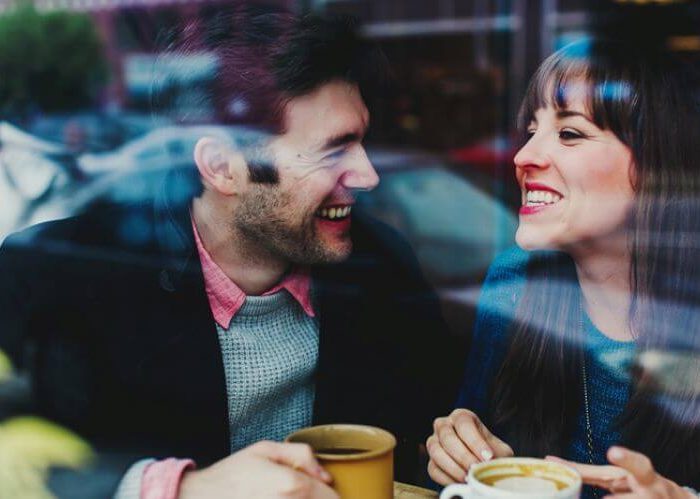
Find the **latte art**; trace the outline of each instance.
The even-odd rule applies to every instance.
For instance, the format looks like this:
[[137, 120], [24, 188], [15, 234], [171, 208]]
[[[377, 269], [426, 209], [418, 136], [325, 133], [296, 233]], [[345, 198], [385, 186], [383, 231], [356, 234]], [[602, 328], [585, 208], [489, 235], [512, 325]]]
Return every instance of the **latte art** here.
[[493, 488], [526, 494], [537, 494], [550, 495], [570, 486], [573, 477], [550, 463], [543, 462], [535, 464], [511, 464], [499, 466], [485, 466], [475, 477], [478, 481]]
[[574, 469], [559, 463], [536, 458], [514, 457], [510, 458], [499, 458], [475, 464], [470, 468], [467, 484], [451, 484], [441, 491], [440, 499], [579, 499], [582, 482], [580, 474]]
[[554, 481], [537, 477], [515, 476], [511, 476], [509, 477], [497, 479], [492, 482], [492, 486], [497, 489], [506, 490], [517, 492], [534, 493], [550, 493], [555, 492], [560, 489]]

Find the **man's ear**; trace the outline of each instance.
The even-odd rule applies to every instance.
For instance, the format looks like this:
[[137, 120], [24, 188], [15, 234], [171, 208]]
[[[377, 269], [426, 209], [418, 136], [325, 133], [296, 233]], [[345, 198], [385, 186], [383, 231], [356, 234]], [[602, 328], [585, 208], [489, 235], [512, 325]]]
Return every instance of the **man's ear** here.
[[241, 153], [232, 149], [221, 141], [210, 137], [203, 137], [196, 143], [194, 151], [194, 159], [199, 172], [205, 184], [210, 186], [214, 190], [224, 195], [233, 195], [240, 192], [248, 181], [247, 166], [245, 159]]

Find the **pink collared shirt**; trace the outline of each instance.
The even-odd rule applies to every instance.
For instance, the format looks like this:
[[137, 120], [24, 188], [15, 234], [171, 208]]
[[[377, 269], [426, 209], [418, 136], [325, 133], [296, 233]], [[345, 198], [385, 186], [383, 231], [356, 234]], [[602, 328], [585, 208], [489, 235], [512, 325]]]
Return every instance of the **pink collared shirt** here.
[[[205, 282], [205, 288], [212, 313], [215, 320], [222, 328], [228, 329], [231, 320], [243, 305], [246, 299], [246, 295], [224, 272], [213, 260], [203, 245], [193, 220], [192, 222], [193, 229], [196, 245], [199, 255]], [[286, 289], [299, 303], [307, 315], [311, 317], [315, 316], [310, 297], [310, 278], [308, 272], [301, 268], [287, 274], [280, 283], [264, 293], [263, 296], [274, 294], [282, 289]]]
[[[202, 269], [206, 291], [211, 311], [215, 322], [224, 329], [228, 329], [232, 319], [244, 304], [247, 296], [224, 272], [214, 261], [203, 245], [193, 219], [192, 227]], [[164, 460], [156, 461], [148, 465], [143, 472], [140, 495], [142, 499], [176, 499], [179, 493], [179, 488], [182, 476], [186, 470], [194, 468], [194, 462], [189, 459], [168, 458]], [[279, 284], [262, 294], [271, 295], [283, 289], [287, 290], [298, 302], [306, 314], [311, 317], [315, 316], [310, 295], [311, 280], [308, 272], [302, 269], [296, 269], [285, 276]]]

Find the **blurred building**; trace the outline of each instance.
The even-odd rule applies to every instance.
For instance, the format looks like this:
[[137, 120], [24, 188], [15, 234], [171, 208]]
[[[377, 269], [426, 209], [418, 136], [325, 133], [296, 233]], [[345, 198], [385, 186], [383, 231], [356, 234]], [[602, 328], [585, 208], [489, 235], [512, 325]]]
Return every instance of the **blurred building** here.
[[[696, 2], [672, 0], [410, 0], [35, 0], [36, 8], [46, 10], [67, 9], [87, 12], [94, 18], [104, 41], [112, 78], [104, 93], [103, 108], [148, 111], [150, 92], [165, 84], [173, 86], [174, 102], [192, 122], [235, 121], [239, 105], [234, 99], [226, 109], [213, 109], [201, 95], [209, 83], [217, 62], [206, 46], [208, 22], [215, 14], [244, 5], [273, 5], [300, 11], [320, 11], [352, 14], [360, 19], [364, 35], [379, 42], [387, 54], [395, 76], [395, 88], [373, 115], [372, 140], [439, 151], [458, 151], [458, 157], [472, 157], [462, 150], [480, 141], [490, 147], [494, 161], [507, 157], [517, 108], [530, 75], [542, 59], [556, 48], [582, 35], [596, 33], [628, 38], [639, 44], [665, 45], [696, 62], [700, 53], [700, 5]], [[184, 33], [201, 33], [202, 51], [185, 60], [158, 56], [172, 38]], [[0, 9], [13, 3], [8, 0], [0, 0]]]
[[[213, 121], [221, 118], [212, 107], [202, 106], [203, 99], [194, 94], [210, 79], [216, 62], [207, 51], [206, 41], [208, 21], [214, 15], [248, 4], [262, 4], [293, 9], [296, 3], [292, 0], [268, 0], [264, 2], [245, 0], [234, 1], [216, 0], [34, 0], [35, 7], [41, 11], [68, 10], [88, 13], [92, 17], [103, 40], [111, 77], [110, 82], [104, 93], [102, 107], [111, 110], [129, 109], [146, 112], [149, 108], [149, 95], [154, 85], [167, 84], [177, 87], [179, 95], [177, 105], [183, 107], [191, 106], [186, 113], [192, 122]], [[164, 48], [183, 34], [202, 40], [202, 51], [186, 60], [174, 60], [158, 56]], [[0, 0], [0, 12], [15, 4], [15, 0]]]

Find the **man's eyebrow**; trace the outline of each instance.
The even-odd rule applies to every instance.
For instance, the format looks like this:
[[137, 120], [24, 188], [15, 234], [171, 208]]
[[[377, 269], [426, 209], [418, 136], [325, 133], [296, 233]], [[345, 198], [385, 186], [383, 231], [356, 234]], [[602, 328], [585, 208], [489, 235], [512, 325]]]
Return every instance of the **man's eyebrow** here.
[[361, 141], [363, 136], [359, 133], [355, 132], [351, 132], [347, 133], [341, 134], [331, 137], [324, 142], [320, 150], [329, 150], [341, 146]]

